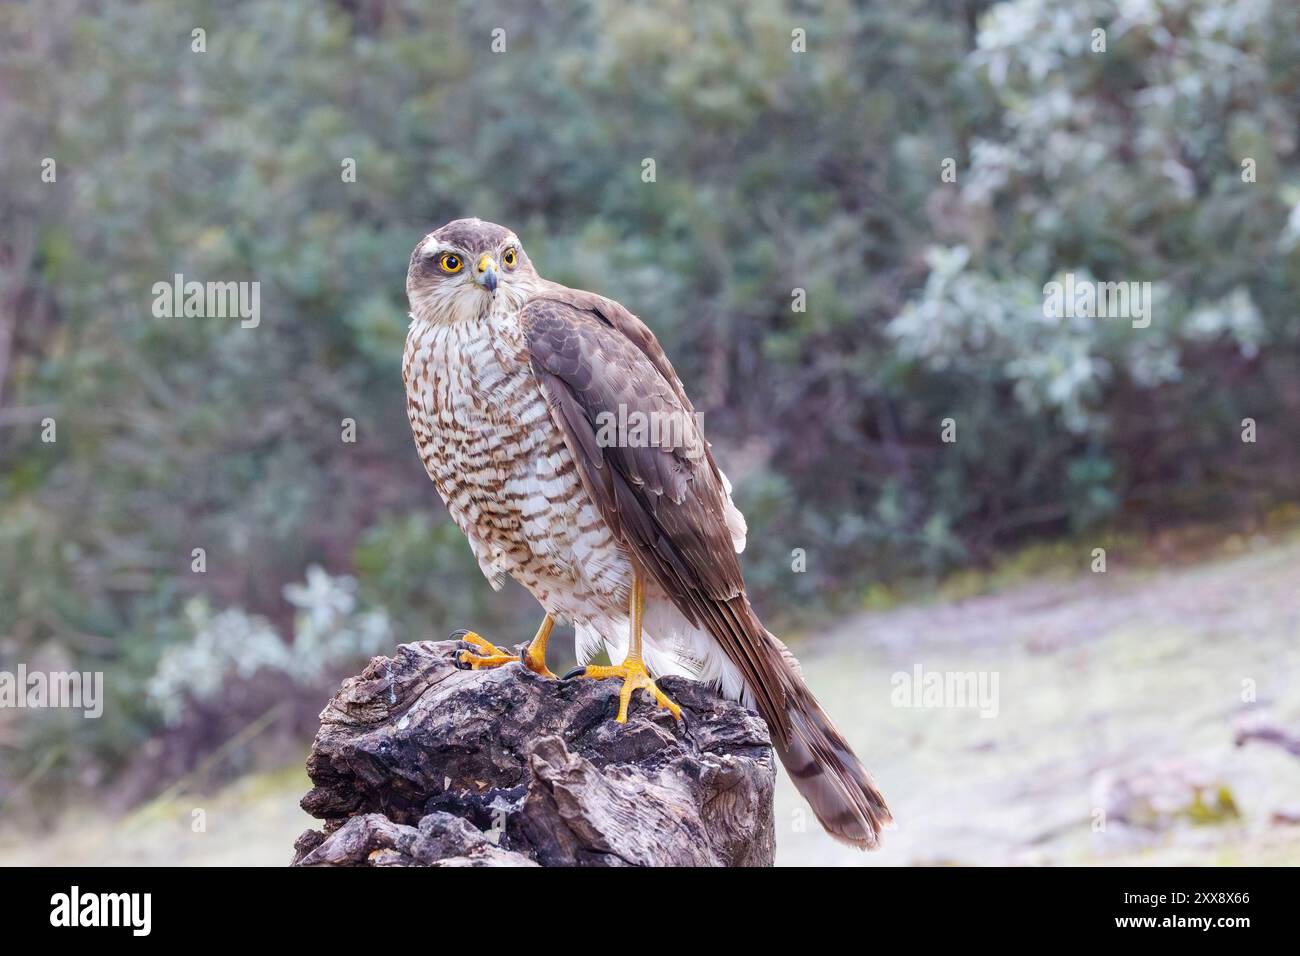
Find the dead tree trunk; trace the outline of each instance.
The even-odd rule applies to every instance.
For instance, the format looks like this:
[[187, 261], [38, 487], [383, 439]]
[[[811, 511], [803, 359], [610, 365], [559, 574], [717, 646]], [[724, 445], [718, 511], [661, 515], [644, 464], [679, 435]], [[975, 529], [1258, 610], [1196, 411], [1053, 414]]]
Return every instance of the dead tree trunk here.
[[618, 681], [544, 679], [517, 665], [482, 671], [460, 670], [453, 661], [461, 645], [451, 641], [401, 644], [392, 658], [375, 657], [360, 676], [347, 679], [326, 709], [306, 767], [315, 786], [301, 801], [305, 810], [325, 822], [323, 831], [309, 830], [296, 841], [293, 865], [771, 865], [774, 851], [773, 796], [775, 769], [767, 728], [758, 716], [717, 696], [704, 684], [666, 677], [659, 686], [683, 708], [683, 723], [637, 695], [626, 724], [616, 724]]

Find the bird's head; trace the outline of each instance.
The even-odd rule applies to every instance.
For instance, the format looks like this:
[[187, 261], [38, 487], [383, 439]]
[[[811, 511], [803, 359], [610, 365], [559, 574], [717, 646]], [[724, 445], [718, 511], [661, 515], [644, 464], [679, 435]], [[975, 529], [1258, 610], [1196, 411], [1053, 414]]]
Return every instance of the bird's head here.
[[517, 307], [527, 298], [538, 276], [516, 235], [503, 226], [477, 219], [461, 219], [450, 222], [426, 236], [417, 246], [411, 256], [406, 285], [412, 316], [431, 322], [452, 322], [483, 317], [500, 300]]

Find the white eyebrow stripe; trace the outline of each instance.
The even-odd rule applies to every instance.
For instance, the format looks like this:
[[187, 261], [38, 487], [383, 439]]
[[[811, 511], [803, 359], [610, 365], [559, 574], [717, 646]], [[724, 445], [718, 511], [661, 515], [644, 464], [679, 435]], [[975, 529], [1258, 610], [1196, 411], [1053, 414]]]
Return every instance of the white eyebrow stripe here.
[[[424, 241], [420, 247], [420, 255], [431, 257], [443, 252], [452, 252], [458, 255], [468, 255], [455, 246], [438, 240], [430, 234]], [[515, 233], [511, 233], [501, 241], [500, 249], [512, 246], [517, 249], [523, 248]]]
[[421, 254], [425, 256], [431, 256], [442, 251], [453, 251], [451, 247], [441, 242], [432, 236], [428, 236], [421, 247]]

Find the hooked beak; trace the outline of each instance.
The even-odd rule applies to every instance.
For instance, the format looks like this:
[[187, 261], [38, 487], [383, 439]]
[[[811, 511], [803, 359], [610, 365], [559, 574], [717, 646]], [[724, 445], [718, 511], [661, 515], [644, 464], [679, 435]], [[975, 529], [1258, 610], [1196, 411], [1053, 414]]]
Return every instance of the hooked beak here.
[[475, 282], [491, 293], [495, 293], [498, 282], [498, 272], [496, 260], [490, 254], [484, 254], [479, 260], [476, 267]]

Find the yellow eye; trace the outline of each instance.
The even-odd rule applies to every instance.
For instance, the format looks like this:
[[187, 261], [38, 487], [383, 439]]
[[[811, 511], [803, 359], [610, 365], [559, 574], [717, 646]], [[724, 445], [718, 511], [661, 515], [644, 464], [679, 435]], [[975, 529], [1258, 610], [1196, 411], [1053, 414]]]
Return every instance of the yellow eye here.
[[458, 255], [448, 253], [442, 255], [439, 260], [440, 266], [446, 273], [451, 274], [459, 272], [463, 266], [463, 261]]
[[510, 247], [503, 255], [501, 260], [503, 265], [508, 269], [513, 269], [517, 261], [516, 249]]

